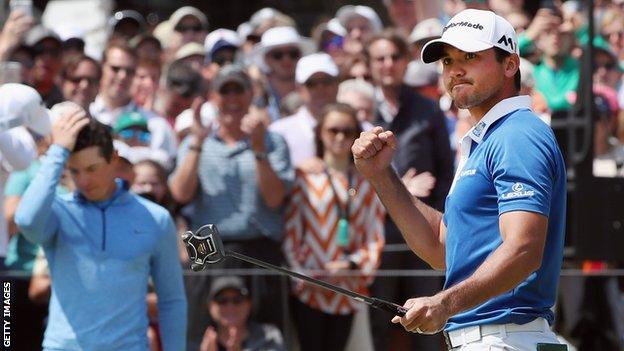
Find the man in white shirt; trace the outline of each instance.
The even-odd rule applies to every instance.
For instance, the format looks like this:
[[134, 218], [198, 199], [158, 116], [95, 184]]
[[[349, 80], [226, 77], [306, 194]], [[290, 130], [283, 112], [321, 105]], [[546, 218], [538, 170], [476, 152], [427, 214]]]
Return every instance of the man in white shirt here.
[[277, 120], [269, 126], [269, 130], [280, 134], [286, 141], [289, 147], [291, 162], [295, 167], [300, 165], [303, 161], [316, 156], [314, 137], [314, 130], [325, 106], [330, 103], [335, 102], [338, 88], [338, 68], [329, 55], [324, 53], [316, 53], [301, 58], [297, 64], [295, 78], [304, 104], [294, 115]]
[[102, 62], [102, 77], [100, 83], [100, 92], [89, 108], [91, 115], [102, 123], [111, 126], [115, 124], [118, 118], [122, 113], [131, 111], [141, 113], [148, 121], [148, 128], [151, 134], [150, 147], [163, 150], [173, 157], [177, 151], [177, 142], [171, 126], [167, 122], [164, 118], [141, 108], [132, 101], [129, 88], [136, 70], [137, 62], [136, 52], [125, 44], [120, 42], [112, 42], [104, 51]]

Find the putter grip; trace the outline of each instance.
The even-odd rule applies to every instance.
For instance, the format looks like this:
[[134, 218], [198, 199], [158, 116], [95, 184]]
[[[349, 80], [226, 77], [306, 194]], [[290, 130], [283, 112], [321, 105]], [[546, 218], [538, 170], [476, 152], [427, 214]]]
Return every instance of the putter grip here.
[[371, 306], [375, 307], [376, 308], [384, 310], [393, 314], [402, 317], [406, 315], [407, 309], [404, 307], [391, 302], [390, 302], [376, 298], [372, 298], [372, 301]]

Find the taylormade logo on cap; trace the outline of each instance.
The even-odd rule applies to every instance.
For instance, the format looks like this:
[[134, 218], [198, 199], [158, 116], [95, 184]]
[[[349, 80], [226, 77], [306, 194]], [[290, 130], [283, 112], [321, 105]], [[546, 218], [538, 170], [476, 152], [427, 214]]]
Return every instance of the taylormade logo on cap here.
[[464, 21], [465, 22], [451, 23], [449, 24], [443, 28], [443, 33], [447, 31], [450, 27], [451, 28], [458, 26], [474, 28], [479, 30], [483, 30], [484, 28], [481, 24], [475, 23], [466, 22]]
[[518, 53], [517, 39], [515, 31], [513, 27], [507, 20], [491, 11], [471, 9], [467, 9], [454, 16], [444, 28], [441, 38], [430, 41], [422, 48], [422, 58], [423, 62], [428, 63], [436, 61], [441, 58], [444, 44], [450, 45], [460, 50], [467, 52], [476, 52], [486, 50], [493, 47], [497, 47], [509, 53]]

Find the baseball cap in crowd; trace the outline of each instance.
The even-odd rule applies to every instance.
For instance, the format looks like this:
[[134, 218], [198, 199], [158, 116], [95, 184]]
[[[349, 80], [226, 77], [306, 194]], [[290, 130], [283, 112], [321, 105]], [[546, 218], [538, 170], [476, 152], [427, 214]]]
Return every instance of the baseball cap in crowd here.
[[195, 17], [201, 24], [204, 30], [208, 27], [208, 22], [207, 18], [203, 12], [196, 8], [191, 6], [185, 6], [180, 8], [173, 12], [169, 19], [169, 22], [172, 28], [175, 30], [179, 23], [184, 17], [189, 16]]
[[327, 22], [326, 26], [326, 30], [330, 32], [343, 37], [347, 35], [346, 29], [345, 29], [337, 18], [332, 18]]
[[165, 85], [166, 89], [172, 90], [184, 97], [190, 97], [200, 92], [202, 81], [202, 77], [194, 68], [182, 61], [175, 61], [168, 67], [165, 78]]
[[439, 38], [442, 34], [444, 26], [440, 20], [436, 18], [430, 18], [422, 21], [417, 24], [412, 31], [409, 37], [409, 42], [412, 43]]
[[12, 83], [7, 83], [0, 86], [0, 131], [7, 130], [22, 125], [30, 129], [40, 135], [48, 135], [51, 131], [51, 122], [50, 111], [46, 108], [42, 99], [38, 92], [31, 87], [22, 84]]
[[54, 40], [61, 44], [62, 44], [62, 40], [56, 32], [51, 29], [47, 28], [42, 25], [37, 25], [28, 31], [26, 35], [25, 40], [26, 45], [30, 47], [34, 47], [38, 43], [45, 39], [49, 38]]
[[466, 9], [454, 16], [444, 28], [441, 38], [430, 41], [422, 48], [422, 58], [423, 62], [428, 63], [434, 62], [441, 58], [443, 45], [447, 44], [466, 52], [479, 52], [493, 47], [497, 47], [509, 53], [518, 53], [517, 37], [514, 29], [510, 23], [502, 17], [490, 11], [471, 9]]
[[139, 112], [135, 111], [128, 111], [120, 115], [113, 127], [113, 132], [116, 133], [129, 128], [134, 128], [146, 130], [148, 129], [148, 122], [146, 118]]
[[240, 47], [242, 43], [238, 33], [232, 30], [220, 28], [213, 31], [207, 35], [204, 44], [204, 48], [207, 55], [207, 59], [212, 60], [215, 53], [221, 49], [226, 48], [231, 48], [236, 50]]
[[301, 58], [297, 64], [295, 74], [295, 79], [297, 83], [304, 84], [313, 74], [321, 72], [329, 75], [333, 77], [337, 77], [340, 71], [329, 54], [323, 53], [315, 53]]
[[226, 276], [222, 277], [219, 277], [213, 280], [210, 288], [209, 295], [209, 299], [212, 300], [220, 293], [228, 289], [232, 289], [238, 291], [241, 295], [245, 297], [249, 296], [249, 291], [246, 286], [242, 278], [235, 276]]
[[348, 28], [348, 22], [352, 19], [357, 17], [361, 17], [367, 20], [370, 24], [374, 32], [380, 32], [383, 28], [381, 20], [376, 12], [372, 8], [368, 6], [358, 5], [346, 5], [337, 10], [336, 17], [344, 28]]
[[246, 89], [250, 89], [252, 84], [250, 78], [242, 66], [234, 64], [230, 64], [222, 67], [219, 71], [217, 75], [212, 83], [212, 87], [215, 91], [219, 91], [226, 83], [234, 82], [240, 85]]
[[109, 20], [108, 24], [111, 31], [115, 31], [116, 27], [123, 21], [130, 21], [134, 22], [138, 26], [139, 32], [143, 32], [147, 26], [146, 22], [143, 16], [138, 12], [134, 10], [122, 10], [114, 13], [112, 17]]
[[302, 55], [305, 55], [314, 52], [315, 46], [314, 42], [308, 38], [300, 36], [295, 28], [287, 26], [269, 28], [262, 36], [260, 41], [254, 48], [252, 55], [252, 61], [264, 72], [268, 72], [268, 67], [265, 61], [265, 55], [272, 50], [278, 47], [291, 45], [299, 47]]
[[420, 87], [433, 85], [437, 85], [439, 78], [440, 74], [437, 69], [437, 66], [433, 64], [426, 64], [418, 60], [414, 60], [409, 63], [403, 80], [406, 85], [413, 87]]

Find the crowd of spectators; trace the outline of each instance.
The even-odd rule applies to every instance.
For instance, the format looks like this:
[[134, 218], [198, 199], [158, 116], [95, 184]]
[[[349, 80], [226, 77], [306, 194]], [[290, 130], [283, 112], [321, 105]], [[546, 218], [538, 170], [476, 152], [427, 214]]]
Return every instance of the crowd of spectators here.
[[[408, 335], [391, 322], [388, 313], [365, 309], [357, 302], [307, 284], [271, 275], [216, 276], [212, 274], [188, 274], [188, 256], [180, 240], [172, 242], [169, 229], [178, 234], [213, 222], [218, 228], [227, 249], [313, 275], [341, 287], [396, 302], [437, 292], [444, 281], [436, 274], [411, 277], [376, 274], [388, 270], [424, 270], [431, 269], [411, 252], [370, 185], [354, 168], [350, 147], [361, 132], [380, 125], [396, 134], [398, 145], [392, 164], [413, 196], [442, 211], [454, 174], [458, 141], [472, 125], [468, 111], [458, 109], [445, 92], [438, 65], [420, 61], [420, 50], [426, 41], [441, 36], [446, 20], [465, 8], [489, 9], [510, 20], [519, 36], [522, 93], [532, 97], [532, 108], [547, 123], [564, 118], [576, 103], [585, 44], [593, 42], [595, 110], [594, 174], [606, 176], [624, 176], [624, 0], [594, 1], [595, 34], [590, 37], [582, 0], [542, 1], [539, 8], [524, 0], [383, 0], [390, 22], [385, 24], [373, 7], [347, 4], [320, 18], [310, 33], [302, 33], [297, 18], [272, 7], [259, 10], [236, 28], [213, 28], [206, 13], [189, 5], [180, 8], [156, 25], [131, 8], [108, 14], [105, 44], [95, 49], [84, 30], [45, 26], [37, 12], [15, 7], [9, 14], [0, 33], [0, 206], [0, 267], [13, 282], [15, 325], [12, 339], [15, 349], [26, 350], [81, 344], [84, 349], [95, 349], [99, 342], [139, 349], [148, 340], [151, 351], [183, 346], [189, 350], [284, 350], [296, 345], [302, 350], [344, 350], [358, 313], [371, 328], [374, 350], [443, 350], [442, 336]], [[568, 308], [561, 333], [575, 344], [582, 343], [580, 296], [574, 308]], [[90, 304], [89, 297], [76, 297], [80, 292], [98, 288], [112, 289], [105, 301], [93, 301], [101, 315], [82, 315], [63, 304]], [[615, 314], [604, 345], [624, 346], [624, 321]], [[210, 269], [250, 269], [254, 266], [228, 259]], [[87, 324], [87, 320], [114, 332], [101, 340]], [[128, 301], [138, 301], [123, 322], [115, 321]], [[104, 225], [102, 242], [84, 225]], [[159, 232], [140, 234], [158, 223]], [[102, 220], [88, 212], [102, 210]], [[128, 277], [141, 277], [127, 287]], [[95, 194], [102, 188], [110, 198]]]

